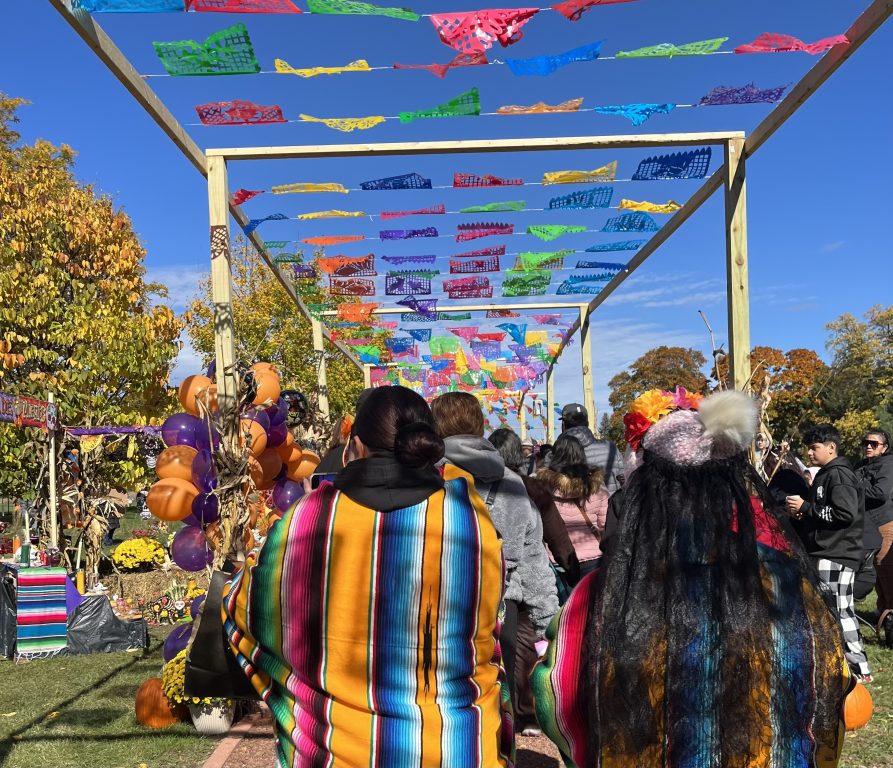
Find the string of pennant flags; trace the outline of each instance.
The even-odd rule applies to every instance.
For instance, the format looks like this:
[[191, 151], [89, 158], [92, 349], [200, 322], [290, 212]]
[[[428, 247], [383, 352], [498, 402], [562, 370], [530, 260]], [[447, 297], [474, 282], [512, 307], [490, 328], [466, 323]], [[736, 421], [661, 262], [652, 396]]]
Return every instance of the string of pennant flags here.
[[[642, 159], [629, 179], [617, 179], [617, 160], [592, 170], [566, 170], [545, 172], [539, 182], [527, 181], [520, 178], [506, 178], [488, 174], [454, 173], [452, 185], [432, 185], [432, 179], [415, 172], [374, 179], [360, 183], [359, 187], [350, 188], [338, 182], [299, 182], [272, 186], [269, 191], [274, 195], [295, 194], [368, 192], [373, 191], [473, 189], [512, 187], [599, 184], [608, 185], [620, 182], [685, 180], [705, 178], [710, 166], [713, 148], [707, 147], [649, 157]], [[614, 192], [609, 185], [552, 197], [549, 201], [549, 209], [578, 209], [607, 208]], [[459, 213], [476, 213], [524, 210], [525, 201], [506, 201], [465, 208]], [[361, 217], [368, 216], [364, 212], [333, 209], [298, 214], [300, 220]], [[439, 204], [416, 210], [382, 212], [379, 217], [386, 219], [408, 216], [446, 214], [445, 206]], [[624, 200], [621, 207], [648, 212], [671, 212], [675, 209], [669, 203], [661, 205]], [[232, 204], [240, 205], [267, 192], [240, 188], [231, 195]], [[277, 213], [256, 222], [289, 219], [285, 214]]]
[[696, 103], [690, 104], [662, 103], [635, 103], [582, 108], [583, 98], [576, 98], [552, 105], [540, 102], [530, 105], [503, 105], [493, 112], [482, 112], [478, 88], [472, 88], [456, 97], [431, 108], [385, 116], [323, 118], [301, 113], [297, 119], [287, 119], [278, 105], [258, 105], [248, 101], [238, 100], [206, 103], [195, 107], [200, 122], [186, 124], [192, 126], [300, 124], [320, 124], [343, 133], [370, 129], [389, 121], [398, 121], [404, 124], [420, 119], [433, 118], [585, 113], [624, 117], [637, 127], [645, 123], [652, 115], [669, 113], [676, 109], [768, 103], [773, 104], [781, 100], [788, 85], [760, 89], [752, 83], [744, 86], [717, 86]]

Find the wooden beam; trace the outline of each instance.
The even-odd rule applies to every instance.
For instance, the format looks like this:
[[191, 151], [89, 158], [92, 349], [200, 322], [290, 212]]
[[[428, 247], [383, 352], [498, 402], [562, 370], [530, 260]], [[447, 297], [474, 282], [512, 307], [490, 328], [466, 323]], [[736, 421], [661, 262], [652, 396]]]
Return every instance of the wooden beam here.
[[550, 367], [546, 374], [547, 421], [547, 442], [553, 445], [555, 438], [555, 413], [553, 369]]
[[522, 391], [518, 397], [517, 402], [517, 410], [519, 425], [519, 434], [522, 441], [526, 439], [527, 435], [527, 428], [526, 411], [524, 405], [524, 403], [526, 392]]
[[317, 359], [316, 363], [317, 367], [318, 381], [318, 408], [321, 414], [328, 419], [330, 415], [329, 393], [327, 381], [327, 367], [321, 322], [315, 318], [311, 318], [312, 333], [314, 350]]
[[[51, 4], [129, 92], [202, 175], [207, 178], [208, 174], [206, 157], [189, 135], [98, 23], [86, 11], [72, 7], [72, 0], [50, 0]], [[289, 282], [284, 279], [279, 271], [266, 255], [262, 240], [255, 230], [248, 238], [304, 315], [309, 319], [310, 313]], [[242, 228], [250, 221], [239, 206], [228, 204], [231, 213]], [[345, 345], [336, 342], [335, 346], [355, 364], [359, 366], [359, 361]], [[324, 329], [325, 338], [331, 338], [328, 329]]]
[[86, 11], [73, 7], [73, 0], [50, 0], [51, 4], [144, 109], [187, 158], [203, 175], [207, 176], [205, 156], [181, 125], [98, 23]]
[[743, 132], [706, 132], [696, 133], [563, 137], [547, 137], [523, 139], [509, 139], [352, 144], [340, 145], [301, 145], [265, 147], [242, 147], [206, 149], [207, 156], [221, 156], [231, 160], [261, 160], [295, 158], [319, 158], [480, 153], [541, 151], [548, 150], [617, 149], [672, 146], [723, 145], [731, 138], [744, 138]]
[[749, 280], [748, 275], [746, 184], [744, 149], [744, 140], [736, 139], [730, 141], [725, 150], [725, 175], [724, 179], [725, 203], [727, 294], [730, 379], [735, 389], [743, 390], [747, 388], [750, 376]]
[[874, 0], [868, 8], [858, 17], [845, 34], [850, 43], [846, 45], [838, 45], [823, 55], [798, 83], [789, 91], [787, 95], [760, 123], [750, 134], [746, 141], [744, 149], [744, 157], [749, 157], [761, 147], [796, 111], [893, 13], [893, 0]]
[[[236, 359], [230, 253], [227, 171], [225, 158], [208, 158], [208, 192], [210, 223], [211, 278], [215, 344], [217, 396], [221, 417], [227, 420], [238, 418], [237, 388], [235, 367]], [[238, 429], [224, 429], [223, 434], [236, 438]]]
[[363, 364], [363, 370], [364, 388], [367, 388], [371, 387], [371, 371], [373, 366], [370, 364]]
[[590, 321], [588, 305], [580, 306], [581, 343], [584, 404], [587, 411], [590, 429], [595, 433], [597, 418], [595, 407], [593, 384], [592, 355], [590, 333]]

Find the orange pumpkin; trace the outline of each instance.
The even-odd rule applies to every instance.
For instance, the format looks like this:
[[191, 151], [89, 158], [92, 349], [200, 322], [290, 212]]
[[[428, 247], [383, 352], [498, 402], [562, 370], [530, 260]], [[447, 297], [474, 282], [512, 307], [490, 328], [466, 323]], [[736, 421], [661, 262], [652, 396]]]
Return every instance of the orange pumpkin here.
[[309, 477], [313, 473], [320, 462], [320, 458], [315, 453], [308, 451], [303, 451], [300, 457], [297, 461], [286, 462], [287, 471], [286, 474], [289, 479], [299, 482]]
[[135, 711], [137, 721], [142, 725], [155, 729], [162, 729], [172, 725], [188, 716], [188, 708], [184, 705], [175, 705], [170, 702], [163, 692], [161, 678], [155, 677], [146, 680], [137, 691], [135, 699]]
[[861, 682], [857, 682], [854, 688], [847, 696], [844, 703], [844, 723], [847, 731], [853, 731], [864, 727], [871, 719], [873, 712], [873, 700], [867, 688]]
[[206, 393], [212, 385], [211, 379], [203, 375], [194, 375], [185, 378], [180, 385], [178, 392], [178, 397], [181, 404], [185, 411], [193, 415], [199, 415], [199, 409], [198, 402], [206, 403]]

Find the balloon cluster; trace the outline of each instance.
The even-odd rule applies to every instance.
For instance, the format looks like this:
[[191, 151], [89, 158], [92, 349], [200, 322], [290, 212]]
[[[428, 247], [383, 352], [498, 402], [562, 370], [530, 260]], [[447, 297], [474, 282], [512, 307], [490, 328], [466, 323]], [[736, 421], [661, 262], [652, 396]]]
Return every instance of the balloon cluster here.
[[[150, 489], [147, 499], [148, 508], [160, 521], [184, 521], [184, 527], [177, 531], [171, 544], [171, 556], [176, 564], [187, 571], [200, 571], [213, 561], [213, 551], [219, 540], [218, 466], [215, 457], [221, 439], [214, 417], [217, 411], [217, 389], [208, 375], [192, 375], [180, 384], [178, 396], [184, 412], [172, 415], [162, 424], [161, 435], [166, 448], [158, 456], [155, 470], [159, 479]], [[288, 404], [281, 396], [279, 375], [270, 363], [257, 363], [248, 369], [243, 380], [249, 386], [240, 411], [240, 446], [248, 452], [248, 470], [254, 489], [272, 492], [272, 504], [283, 513], [304, 493], [302, 481], [312, 473], [320, 459], [314, 454], [302, 451], [287, 428]]]

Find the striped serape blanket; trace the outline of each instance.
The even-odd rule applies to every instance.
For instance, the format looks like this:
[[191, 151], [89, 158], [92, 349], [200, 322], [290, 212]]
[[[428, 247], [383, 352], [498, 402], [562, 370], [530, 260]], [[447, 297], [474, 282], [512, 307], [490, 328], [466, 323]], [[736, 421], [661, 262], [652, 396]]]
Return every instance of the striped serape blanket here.
[[16, 658], [23, 658], [54, 655], [67, 646], [66, 568], [20, 568], [17, 572], [17, 619]]

